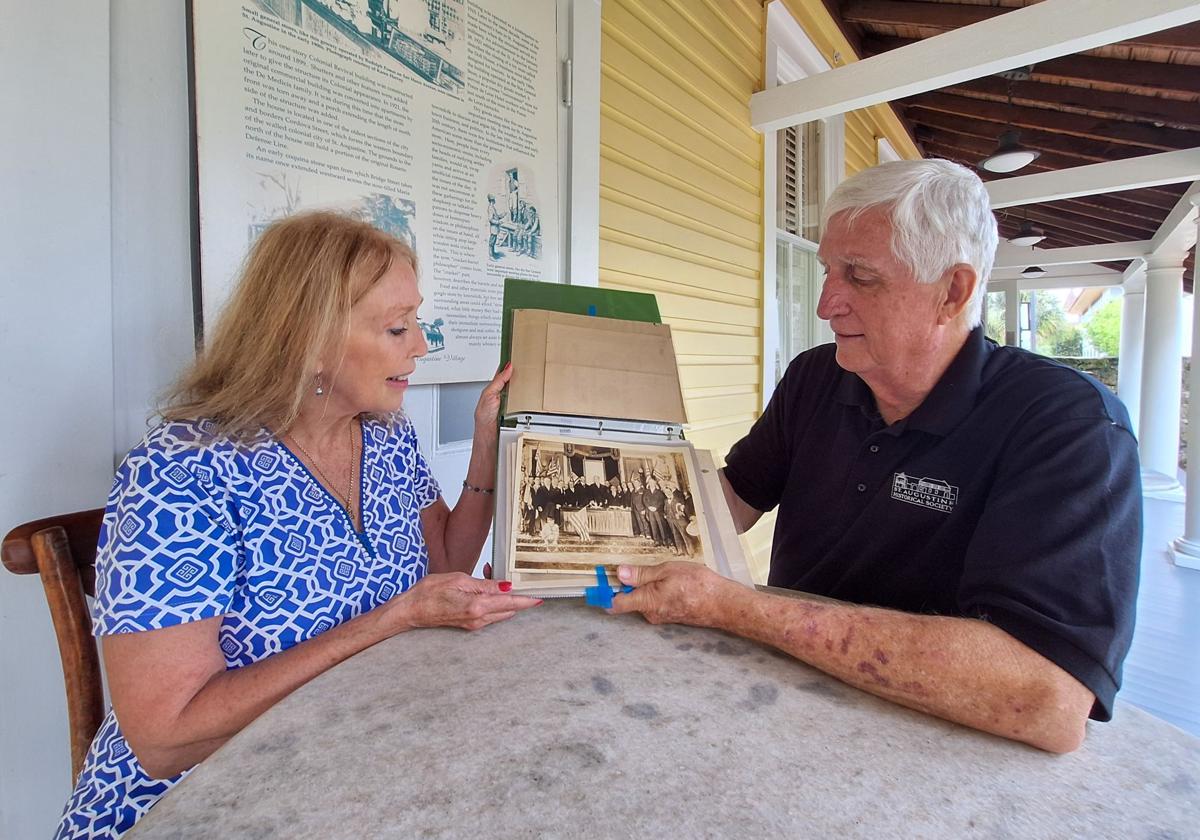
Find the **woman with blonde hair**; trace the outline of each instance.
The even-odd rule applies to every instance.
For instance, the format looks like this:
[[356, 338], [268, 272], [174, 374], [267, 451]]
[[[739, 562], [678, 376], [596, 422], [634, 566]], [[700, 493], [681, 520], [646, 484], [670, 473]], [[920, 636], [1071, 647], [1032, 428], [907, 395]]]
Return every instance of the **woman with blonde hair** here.
[[98, 732], [60, 825], [59, 837], [119, 837], [190, 769], [277, 701], [330, 667], [381, 640], [417, 627], [447, 626], [478, 629], [540, 602], [508, 594], [509, 584], [470, 578], [491, 524], [499, 397], [511, 373], [505, 368], [485, 387], [476, 408], [473, 450], [463, 492], [453, 511], [446, 505], [401, 408], [409, 376], [427, 349], [417, 318], [416, 256], [405, 244], [357, 220], [319, 211], [283, 219], [264, 232], [249, 254], [243, 277], [207, 346], [173, 391], [160, 423], [124, 458], [109, 497], [98, 548], [94, 630], [101, 640], [113, 707]]

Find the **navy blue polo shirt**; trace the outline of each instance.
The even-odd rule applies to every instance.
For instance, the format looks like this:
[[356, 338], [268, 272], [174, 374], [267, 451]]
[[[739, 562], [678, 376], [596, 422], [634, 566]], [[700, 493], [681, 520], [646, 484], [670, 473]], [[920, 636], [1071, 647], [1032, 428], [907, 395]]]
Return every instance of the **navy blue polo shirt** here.
[[973, 617], [989, 621], [1072, 674], [1097, 696], [1091, 717], [1108, 721], [1133, 629], [1141, 543], [1141, 487], [1137, 448], [1123, 404], [1093, 378], [1024, 350], [996, 346], [977, 327], [924, 402], [906, 418], [888, 426], [879, 415], [872, 393], [860, 378], [836, 365], [834, 344], [807, 350], [792, 362], [760, 419], [728, 455], [724, 474], [742, 501], [763, 512], [778, 507], [768, 583], [848, 601], [920, 613]]

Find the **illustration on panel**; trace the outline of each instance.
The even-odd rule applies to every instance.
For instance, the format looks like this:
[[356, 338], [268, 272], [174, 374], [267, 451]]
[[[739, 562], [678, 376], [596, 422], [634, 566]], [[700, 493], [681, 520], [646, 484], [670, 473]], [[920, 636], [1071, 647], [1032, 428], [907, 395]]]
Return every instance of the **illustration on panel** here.
[[461, 90], [465, 83], [463, 68], [466, 62], [466, 0], [257, 0], [259, 6], [292, 24], [300, 27], [329, 42], [338, 43], [346, 41], [385, 54], [422, 79], [449, 91]]
[[499, 261], [509, 257], [523, 257], [538, 259], [542, 256], [541, 223], [536, 203], [536, 194], [529, 183], [523, 183], [523, 169], [515, 165], [504, 169], [499, 179], [499, 188], [487, 193], [488, 255], [490, 261]]

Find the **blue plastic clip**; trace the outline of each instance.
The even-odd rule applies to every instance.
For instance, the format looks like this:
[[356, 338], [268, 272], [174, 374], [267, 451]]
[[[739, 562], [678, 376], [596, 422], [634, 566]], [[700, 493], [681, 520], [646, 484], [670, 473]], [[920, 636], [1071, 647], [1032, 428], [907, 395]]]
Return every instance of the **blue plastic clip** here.
[[594, 568], [597, 579], [597, 586], [585, 588], [585, 599], [587, 605], [608, 609], [612, 608], [612, 596], [618, 592], [625, 593], [633, 592], [634, 587], [627, 585], [622, 585], [619, 590], [609, 585], [606, 572], [604, 566], [598, 565]]
[[595, 305], [589, 305], [587, 309], [587, 315], [593, 317], [597, 315], [597, 309]]

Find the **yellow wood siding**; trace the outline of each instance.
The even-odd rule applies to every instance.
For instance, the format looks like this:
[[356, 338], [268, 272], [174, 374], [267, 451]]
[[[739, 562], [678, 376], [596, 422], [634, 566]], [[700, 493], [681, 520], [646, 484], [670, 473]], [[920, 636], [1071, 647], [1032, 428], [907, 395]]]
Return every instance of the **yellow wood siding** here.
[[722, 455], [757, 414], [760, 398], [763, 232], [761, 197], [762, 139], [749, 125], [749, 95], [761, 88], [764, 11], [757, 0], [606, 0], [602, 5], [600, 167], [600, 282], [603, 287], [653, 292], [674, 334], [693, 441]]
[[[762, 217], [763, 138], [750, 127], [749, 98], [763, 86], [766, 13], [764, 0], [603, 0], [601, 17], [600, 178], [600, 236], [599, 279], [602, 287], [654, 293], [673, 333], [690, 426], [689, 438], [721, 459], [758, 416], [761, 406], [764, 238], [773, 224]], [[846, 115], [846, 170], [848, 175], [876, 162], [876, 137], [887, 137], [904, 157], [917, 154], [889, 106], [878, 106]], [[788, 0], [789, 9], [833, 65], [851, 51], [820, 0]], [[765, 581], [774, 516], [768, 516], [743, 539], [755, 578]], [[775, 260], [773, 246], [765, 258]]]
[[763, 222], [762, 213], [763, 142], [749, 123], [749, 95], [762, 88], [765, 11], [760, 0], [604, 0], [602, 7], [600, 135], [600, 286], [654, 293], [674, 337], [690, 427], [689, 438], [721, 459], [758, 416], [761, 403]]

